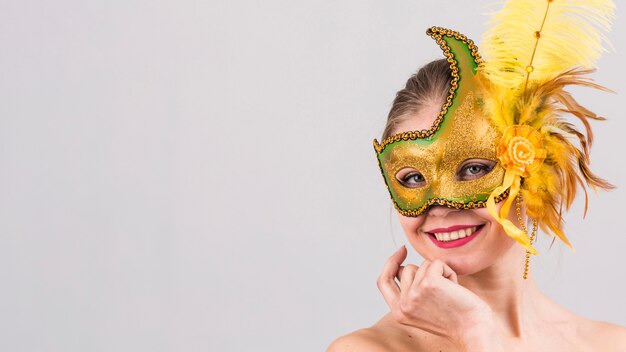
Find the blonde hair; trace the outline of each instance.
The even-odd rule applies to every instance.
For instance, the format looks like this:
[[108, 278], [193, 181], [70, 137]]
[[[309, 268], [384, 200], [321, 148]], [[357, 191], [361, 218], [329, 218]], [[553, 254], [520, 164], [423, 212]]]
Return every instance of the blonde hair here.
[[382, 136], [382, 140], [384, 140], [392, 135], [395, 127], [403, 121], [407, 119], [409, 114], [416, 113], [424, 106], [433, 103], [439, 103], [443, 105], [447, 96], [452, 77], [452, 72], [446, 59], [438, 59], [427, 64], [422, 67], [408, 79], [404, 88], [397, 92], [388, 115], [387, 121]]

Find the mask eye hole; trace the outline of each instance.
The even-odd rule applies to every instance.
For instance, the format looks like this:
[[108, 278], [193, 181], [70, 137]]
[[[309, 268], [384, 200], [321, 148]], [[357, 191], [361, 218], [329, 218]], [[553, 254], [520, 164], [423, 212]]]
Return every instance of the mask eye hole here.
[[410, 188], [416, 188], [423, 187], [426, 183], [424, 176], [418, 171], [412, 168], [404, 168], [397, 172], [396, 175], [397, 180], [404, 186]]
[[459, 168], [457, 172], [455, 177], [456, 181], [468, 181], [477, 179], [484, 176], [488, 174], [492, 171], [496, 164], [496, 162], [491, 160], [485, 159], [469, 159], [464, 162]]

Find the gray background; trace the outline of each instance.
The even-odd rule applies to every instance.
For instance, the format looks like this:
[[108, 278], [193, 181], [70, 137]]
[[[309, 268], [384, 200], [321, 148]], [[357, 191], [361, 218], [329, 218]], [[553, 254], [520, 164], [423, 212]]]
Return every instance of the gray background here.
[[[371, 140], [380, 136], [394, 94], [420, 65], [442, 56], [436, 44], [423, 33], [431, 25], [452, 27], [479, 41], [484, 28], [488, 1], [236, 1], [216, 3], [209, 1], [4, 1], [0, 3], [0, 351], [321, 351], [337, 336], [374, 323], [388, 310], [374, 283], [386, 258], [405, 241], [375, 161]], [[590, 212], [583, 222], [580, 201], [568, 216], [567, 234], [578, 251], [574, 254], [559, 242], [548, 252], [548, 238], [541, 234], [538, 257], [531, 264], [540, 287], [557, 302], [586, 317], [626, 325], [623, 259], [626, 232], [621, 228], [626, 177], [623, 103], [625, 91], [623, 68], [626, 31], [621, 7], [610, 38], [617, 50], [603, 55], [595, 80], [617, 91], [618, 95], [575, 89], [580, 101], [610, 120], [594, 124], [596, 135], [592, 165], [597, 172], [622, 188], [590, 197]], [[409, 261], [420, 261], [413, 252]]]

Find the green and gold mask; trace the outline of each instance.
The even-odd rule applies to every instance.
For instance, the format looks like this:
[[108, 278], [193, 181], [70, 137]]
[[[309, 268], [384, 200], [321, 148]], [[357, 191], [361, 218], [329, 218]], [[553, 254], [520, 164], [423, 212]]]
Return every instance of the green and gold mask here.
[[[428, 130], [404, 132], [396, 134], [388, 138], [380, 145], [375, 138], [374, 143], [379, 166], [396, 209], [406, 216], [417, 216], [423, 213], [429, 206], [434, 204], [447, 206], [453, 208], [471, 208], [484, 207], [489, 196], [498, 186], [502, 185], [505, 171], [497, 161], [497, 144], [501, 135], [482, 112], [482, 100], [478, 82], [475, 76], [480, 59], [475, 44], [459, 33], [441, 28], [433, 27], [426, 32], [435, 39], [444, 52], [452, 70], [452, 81], [448, 97], [432, 127]], [[473, 159], [487, 159], [493, 163], [493, 167], [480, 177], [469, 179], [459, 178], [459, 171]], [[410, 185], [401, 180], [403, 173], [419, 175], [419, 182]], [[508, 195], [506, 190], [497, 197], [496, 201], [500, 201]]]

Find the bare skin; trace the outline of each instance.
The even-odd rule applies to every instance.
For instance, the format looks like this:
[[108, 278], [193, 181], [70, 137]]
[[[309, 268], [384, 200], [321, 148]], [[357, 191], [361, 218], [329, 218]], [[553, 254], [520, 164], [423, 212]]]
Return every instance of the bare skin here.
[[[364, 351], [378, 352], [387, 351], [469, 351], [473, 352], [530, 351], [572, 352], [577, 351], [626, 351], [626, 329], [614, 324], [586, 319], [562, 307], [541, 293], [535, 284], [531, 270], [526, 280], [522, 279], [525, 250], [503, 231], [502, 227], [484, 209], [458, 210], [437, 206], [417, 217], [406, 217], [397, 213], [409, 244], [426, 260], [418, 266], [410, 264], [403, 265], [407, 255], [407, 248], [401, 248], [388, 258], [377, 284], [391, 311], [370, 327], [361, 329], [336, 339], [328, 348], [327, 352]], [[435, 246], [428, 235], [430, 229], [460, 225], [481, 225], [482, 229], [475, 239], [461, 247], [445, 249]], [[439, 111], [440, 104], [434, 102], [427, 107], [405, 119], [395, 132], [430, 128]], [[512, 211], [509, 217], [512, 221], [518, 221]]]

